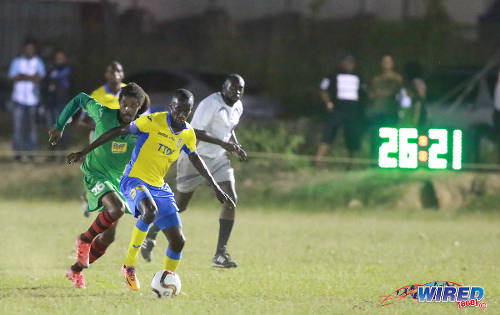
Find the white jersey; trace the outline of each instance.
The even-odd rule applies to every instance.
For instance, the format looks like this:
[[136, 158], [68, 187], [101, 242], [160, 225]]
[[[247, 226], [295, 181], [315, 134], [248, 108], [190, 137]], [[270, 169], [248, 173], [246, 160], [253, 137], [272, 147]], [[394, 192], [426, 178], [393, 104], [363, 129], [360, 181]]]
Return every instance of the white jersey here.
[[[193, 116], [193, 118], [190, 124], [195, 129], [203, 130], [207, 132], [207, 134], [222, 141], [227, 142], [230, 138], [233, 130], [237, 125], [243, 112], [243, 106], [241, 101], [237, 101], [233, 106], [228, 106], [224, 101], [221, 93], [217, 92], [210, 95], [200, 102]], [[202, 156], [213, 158], [219, 157], [225, 153], [225, 149], [218, 145], [199, 140], [196, 151]]]
[[[44, 78], [45, 75], [45, 70], [43, 62], [39, 57], [35, 56], [31, 58], [27, 58], [22, 56], [14, 59], [10, 67], [8, 77], [12, 78], [20, 74], [32, 76], [37, 74]], [[39, 102], [39, 84], [28, 80], [22, 80], [20, 81], [16, 81], [13, 86], [12, 100], [26, 106], [36, 106]]]

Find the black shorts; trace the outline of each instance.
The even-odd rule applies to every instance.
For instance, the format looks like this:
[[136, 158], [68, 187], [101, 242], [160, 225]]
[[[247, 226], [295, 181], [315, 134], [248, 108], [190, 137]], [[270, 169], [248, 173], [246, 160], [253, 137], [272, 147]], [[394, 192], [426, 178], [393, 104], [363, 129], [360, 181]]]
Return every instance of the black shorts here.
[[322, 139], [324, 143], [332, 143], [337, 135], [338, 129], [342, 127], [344, 131], [344, 140], [347, 148], [352, 151], [357, 151], [360, 147], [364, 121], [364, 117], [360, 108], [359, 103], [352, 102], [349, 104], [341, 104], [343, 105], [336, 104], [333, 112], [329, 113], [329, 118], [326, 123]]

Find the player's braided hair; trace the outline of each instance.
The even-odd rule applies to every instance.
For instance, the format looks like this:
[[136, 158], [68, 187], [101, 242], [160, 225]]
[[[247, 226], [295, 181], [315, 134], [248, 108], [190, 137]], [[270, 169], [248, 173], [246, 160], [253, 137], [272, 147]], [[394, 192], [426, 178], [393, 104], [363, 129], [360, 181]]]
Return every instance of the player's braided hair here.
[[126, 96], [130, 97], [134, 97], [141, 103], [141, 107], [138, 112], [138, 116], [142, 114], [147, 111], [150, 105], [150, 98], [149, 96], [139, 85], [134, 82], [130, 82], [125, 86], [121, 88], [119, 96], [119, 101], [121, 101], [122, 97]]

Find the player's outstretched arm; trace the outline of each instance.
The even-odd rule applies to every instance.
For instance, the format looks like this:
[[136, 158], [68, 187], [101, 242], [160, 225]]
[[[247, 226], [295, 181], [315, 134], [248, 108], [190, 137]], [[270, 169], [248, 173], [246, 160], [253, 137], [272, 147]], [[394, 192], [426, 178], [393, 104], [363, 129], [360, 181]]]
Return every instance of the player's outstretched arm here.
[[216, 182], [211, 174], [202, 158], [195, 152], [188, 155], [190, 160], [193, 165], [203, 177], [207, 180], [214, 190], [217, 198], [219, 201], [234, 209], [236, 206], [234, 202], [219, 186]]
[[124, 135], [130, 132], [130, 124], [126, 124], [128, 125], [120, 126], [110, 129], [104, 133], [93, 142], [83, 149], [82, 151], [69, 154], [66, 159], [68, 164], [80, 161], [85, 157], [85, 155], [92, 151], [96, 148], [119, 136]]
[[48, 130], [49, 136], [49, 142], [51, 145], [55, 145], [59, 142], [62, 137], [63, 132], [66, 125], [68, 121], [77, 111], [86, 107], [86, 105], [91, 98], [91, 97], [84, 93], [80, 93], [76, 96], [67, 104], [58, 117], [56, 122], [54, 126]]

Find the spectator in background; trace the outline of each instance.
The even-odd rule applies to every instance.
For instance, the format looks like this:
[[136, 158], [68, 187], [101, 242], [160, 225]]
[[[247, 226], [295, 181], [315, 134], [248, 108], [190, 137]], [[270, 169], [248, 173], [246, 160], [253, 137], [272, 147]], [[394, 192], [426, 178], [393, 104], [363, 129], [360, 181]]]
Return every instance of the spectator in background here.
[[493, 138], [494, 138], [497, 145], [497, 160], [499, 164], [500, 162], [500, 68], [498, 71], [498, 77], [497, 82], [495, 86], [494, 93], [494, 101], [493, 122]]
[[[49, 71], [45, 83], [46, 120], [48, 127], [51, 128], [55, 124], [59, 114], [69, 101], [71, 99], [72, 77], [73, 71], [71, 66], [67, 62], [67, 57], [65, 51], [59, 50], [54, 53], [53, 66]], [[55, 149], [60, 149], [59, 144]]]
[[381, 65], [382, 73], [374, 77], [369, 90], [369, 94], [371, 101], [370, 115], [371, 127], [370, 135], [371, 141], [371, 151], [374, 158], [377, 154], [378, 137], [378, 129], [383, 126], [395, 126], [398, 122], [399, 103], [397, 97], [401, 90], [403, 81], [401, 75], [394, 71], [394, 62], [391, 54], [384, 54], [381, 60]]
[[399, 118], [402, 124], [418, 127], [425, 125], [427, 118], [427, 114], [425, 105], [425, 101], [427, 92], [427, 87], [425, 82], [423, 79], [423, 72], [421, 64], [415, 60], [406, 64], [404, 68], [404, 75], [403, 88], [402, 88], [399, 96], [401, 108]]
[[402, 87], [403, 80], [400, 74], [396, 73], [394, 70], [394, 62], [391, 54], [385, 54], [381, 60], [382, 73], [374, 77], [374, 78], [370, 87], [370, 97], [372, 101], [372, 107], [371, 111], [373, 124], [376, 126], [387, 125], [395, 125], [398, 121], [398, 115], [399, 103], [397, 100], [397, 96]]
[[[13, 149], [15, 152], [15, 160], [25, 159], [21, 155], [19, 151], [35, 151], [38, 147], [38, 140], [36, 124], [36, 117], [37, 107], [39, 103], [39, 84], [45, 75], [45, 69], [43, 61], [36, 55], [36, 44], [29, 40], [24, 43], [22, 54], [14, 59], [10, 66], [8, 77], [14, 82], [12, 96], [13, 106]], [[28, 159], [34, 159], [33, 155], [28, 155]]]
[[[123, 84], [124, 76], [124, 70], [122, 65], [117, 61], [112, 61], [106, 68], [104, 73], [105, 83], [93, 91], [90, 96], [97, 100], [102, 105], [111, 109], [120, 109], [118, 99], [121, 88], [127, 84]], [[91, 130], [90, 138], [92, 141], [94, 131], [95, 123], [87, 114], [85, 111], [80, 116], [78, 124]]]
[[363, 85], [359, 75], [355, 72], [356, 62], [354, 56], [347, 56], [342, 59], [339, 69], [323, 79], [320, 85], [320, 95], [328, 111], [328, 119], [324, 130], [322, 142], [318, 148], [316, 156], [317, 163], [327, 153], [329, 146], [335, 138], [339, 128], [343, 126], [345, 144], [348, 150], [349, 157], [353, 157], [354, 152], [359, 151], [364, 117], [363, 107], [361, 102], [363, 89]]

